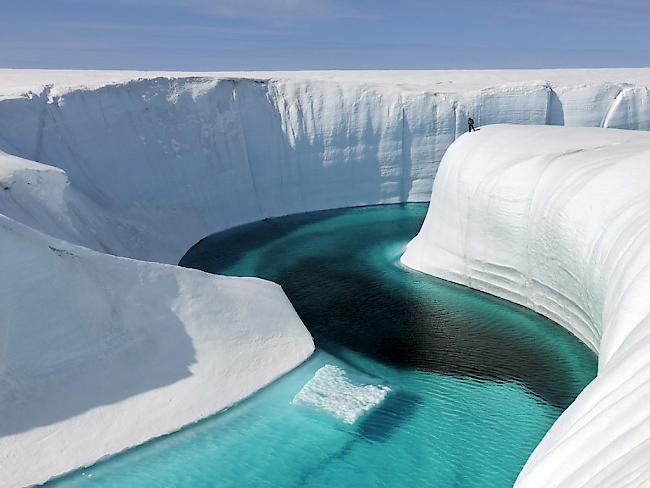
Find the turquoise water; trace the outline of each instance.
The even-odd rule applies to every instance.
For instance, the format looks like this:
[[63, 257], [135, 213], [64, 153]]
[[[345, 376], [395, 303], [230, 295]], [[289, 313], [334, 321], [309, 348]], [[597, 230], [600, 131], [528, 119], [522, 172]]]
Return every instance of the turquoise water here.
[[[529, 455], [558, 416], [596, 374], [596, 356], [557, 324], [519, 306], [403, 268], [398, 262], [405, 245], [417, 232], [426, 212], [426, 205], [409, 204], [326, 211], [258, 222], [206, 238], [190, 250], [180, 264], [222, 274], [265, 277], [281, 284], [316, 341], [317, 353], [303, 365], [233, 409], [53, 482], [52, 486], [149, 486], [210, 487], [216, 486], [349, 487], [377, 486], [510, 487]], [[344, 405], [335, 403], [332, 411], [292, 400], [325, 364], [338, 367], [354, 385], [382, 385], [391, 389], [385, 399], [350, 424], [336, 416]], [[324, 385], [334, 391], [341, 386], [331, 381]]]

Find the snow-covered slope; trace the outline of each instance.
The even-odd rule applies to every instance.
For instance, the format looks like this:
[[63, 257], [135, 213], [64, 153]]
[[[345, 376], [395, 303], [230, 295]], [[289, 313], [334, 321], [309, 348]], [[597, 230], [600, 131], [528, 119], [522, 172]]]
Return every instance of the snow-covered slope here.
[[271, 216], [326, 208], [405, 201], [427, 201], [434, 173], [446, 148], [465, 131], [468, 114], [480, 125], [494, 123], [549, 124], [649, 129], [650, 69], [627, 70], [507, 71], [237, 73], [206, 74], [0, 70], [0, 151], [64, 169], [76, 190], [128, 227], [130, 239], [98, 232], [93, 248], [131, 257], [174, 263], [201, 237], [225, 228]]
[[37, 483], [170, 432], [208, 416], [242, 400], [304, 361], [314, 350], [312, 339], [278, 284], [251, 278], [226, 278], [173, 266], [118, 257], [87, 248], [127, 253], [138, 245], [132, 238], [149, 230], [146, 222], [131, 223], [70, 185], [64, 170], [0, 152], [0, 487], [22, 486]]
[[408, 266], [520, 303], [547, 316], [569, 329], [599, 353], [599, 374], [554, 425], [529, 460], [518, 479], [517, 487], [649, 486], [650, 477], [650, 300], [650, 133], [583, 128], [491, 126], [461, 138], [447, 151], [435, 181], [428, 214], [419, 235], [411, 242], [402, 260]]
[[0, 215], [0, 452], [0, 484], [4, 487], [37, 483], [174, 430], [208, 416], [247, 397], [302, 362], [313, 350], [312, 339], [279, 286], [259, 279], [219, 277], [179, 267], [110, 256], [54, 239]]

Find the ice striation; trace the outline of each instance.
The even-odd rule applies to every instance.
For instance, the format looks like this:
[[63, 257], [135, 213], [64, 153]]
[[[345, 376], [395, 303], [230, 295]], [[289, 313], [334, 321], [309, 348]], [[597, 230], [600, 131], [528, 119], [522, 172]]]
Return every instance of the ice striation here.
[[[314, 343], [280, 289], [269, 282], [221, 278], [158, 263], [175, 264], [189, 247], [210, 233], [263, 218], [327, 208], [408, 201], [427, 201], [439, 161], [449, 146], [464, 133], [469, 114], [479, 125], [506, 123], [650, 129], [650, 69], [627, 70], [236, 73], [184, 73], [0, 70], [0, 386], [0, 471], [7, 486], [36, 483], [179, 428], [236, 403], [306, 359]], [[630, 337], [642, 333], [631, 322], [644, 308], [625, 304], [634, 294], [614, 286], [615, 278], [626, 284], [641, 267], [630, 261], [626, 275], [606, 275], [606, 268], [591, 267], [595, 284], [574, 295], [548, 281], [532, 281], [548, 314], [565, 325], [570, 314], [575, 334], [600, 351], [604, 371], [617, 364], [620, 347], [633, 348]], [[563, 463], [552, 439], [573, 423], [571, 409], [542, 444], [523, 473], [522, 482]], [[618, 215], [635, 222], [617, 244], [630, 259], [643, 236], [643, 197], [639, 196]], [[518, 275], [506, 267], [477, 267], [470, 284], [501, 282], [501, 296], [517, 300]], [[484, 127], [471, 141], [494, 139], [496, 150], [490, 163], [517, 156], [517, 137], [500, 146], [498, 130]], [[583, 464], [627, 476], [643, 476], [643, 466], [594, 461], [586, 450]], [[433, 210], [449, 225], [455, 201], [450, 194], [460, 181], [446, 181], [449, 202], [434, 193]], [[612, 137], [589, 131], [568, 146], [578, 154]], [[494, 204], [490, 219], [506, 236], [514, 233], [504, 216], [515, 207]], [[527, 169], [513, 181], [514, 198], [525, 200], [531, 179]], [[572, 256], [584, 249], [551, 239], [548, 248]], [[613, 233], [589, 219], [602, 234], [590, 250], [598, 253]], [[630, 181], [613, 172], [609, 184], [637, 187], [646, 177]], [[556, 274], [579, 284], [584, 277], [568, 266]], [[630, 317], [625, 326], [603, 329], [625, 311]], [[580, 185], [597, 170], [588, 168], [572, 176]], [[575, 200], [570, 187], [551, 201]], [[595, 430], [581, 429], [581, 436], [607, 428], [599, 416]], [[610, 201], [609, 192], [602, 188], [595, 205]], [[638, 439], [650, 438], [642, 425]], [[630, 140], [646, 136], [624, 133]], [[558, 128], [558, 141], [567, 141]]]
[[517, 481], [517, 487], [559, 486], [564, 487], [647, 486], [650, 482], [650, 411], [646, 408], [650, 400], [650, 262], [650, 135], [643, 132], [590, 128], [489, 126], [462, 137], [448, 149], [435, 181], [429, 211], [420, 233], [409, 245], [401, 261], [411, 267], [519, 303], [549, 317], [570, 330], [599, 354], [599, 375], [562, 414], [529, 459]]
[[593, 70], [377, 72], [223, 73], [215, 74], [0, 70], [0, 151], [64, 170], [76, 194], [86, 201], [72, 206], [93, 208], [85, 214], [102, 216], [85, 222], [75, 241], [103, 252], [175, 264], [189, 247], [208, 234], [240, 224], [276, 216], [319, 209], [405, 201], [428, 201], [436, 168], [448, 146], [465, 131], [469, 114], [478, 124], [513, 123], [650, 129], [650, 69]]

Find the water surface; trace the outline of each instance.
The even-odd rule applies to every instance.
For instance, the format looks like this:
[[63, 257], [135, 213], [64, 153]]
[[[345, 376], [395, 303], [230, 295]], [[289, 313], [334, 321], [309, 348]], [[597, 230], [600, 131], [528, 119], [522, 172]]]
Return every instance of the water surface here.
[[[502, 487], [511, 486], [530, 453], [555, 420], [596, 373], [596, 358], [587, 348], [560, 326], [522, 307], [405, 268], [398, 263], [405, 245], [418, 231], [426, 212], [426, 205], [409, 204], [326, 211], [268, 220], [226, 231], [202, 240], [188, 252], [180, 264], [211, 272], [237, 276], [260, 276], [280, 283], [317, 342], [317, 352], [308, 362], [234, 409], [55, 481], [54, 485], [69, 486], [90, 483], [99, 486], [273, 486]], [[383, 401], [350, 424], [322, 409], [292, 402], [297, 393], [326, 364], [344, 372], [351, 384], [391, 388]], [[341, 388], [333, 380], [330, 388]]]

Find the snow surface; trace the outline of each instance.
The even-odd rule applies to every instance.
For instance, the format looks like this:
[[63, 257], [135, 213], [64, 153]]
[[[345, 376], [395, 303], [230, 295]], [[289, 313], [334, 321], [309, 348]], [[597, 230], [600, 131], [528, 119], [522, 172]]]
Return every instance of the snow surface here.
[[247, 397], [302, 362], [313, 350], [312, 339], [279, 286], [260, 279], [220, 277], [179, 267], [110, 256], [49, 237], [0, 215], [0, 391], [0, 486], [19, 486], [40, 482], [174, 430], [208, 416]]
[[518, 487], [649, 486], [650, 478], [650, 312], [650, 133], [590, 128], [529, 127], [500, 125], [462, 136], [446, 153], [435, 181], [429, 210], [421, 231], [409, 245], [401, 261], [411, 267], [522, 304], [560, 323], [599, 353], [599, 375], [564, 412], [533, 453], [516, 482]]
[[305, 405], [322, 410], [347, 423], [352, 424], [356, 422], [359, 417], [381, 403], [391, 390], [388, 386], [367, 384], [357, 385], [352, 382], [344, 370], [331, 364], [327, 364], [318, 370], [313, 377], [298, 393], [291, 402], [297, 405]]
[[[8, 486], [38, 482], [183, 426], [235, 403], [303, 361], [313, 350], [313, 341], [278, 286], [263, 281], [221, 278], [154, 262], [174, 264], [200, 238], [220, 230], [267, 217], [335, 207], [428, 200], [437, 165], [449, 145], [464, 133], [468, 114], [480, 125], [495, 123], [542, 124], [650, 129], [650, 69], [603, 70], [237, 73], [168, 73], [89, 71], [0, 70], [0, 392], [0, 473]], [[606, 341], [588, 318], [574, 331], [609, 358], [627, 338], [622, 328]], [[580, 300], [566, 309], [580, 317]], [[486, 128], [474, 136], [477, 141], [493, 130]]]

